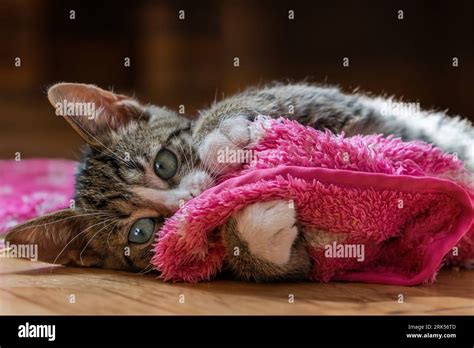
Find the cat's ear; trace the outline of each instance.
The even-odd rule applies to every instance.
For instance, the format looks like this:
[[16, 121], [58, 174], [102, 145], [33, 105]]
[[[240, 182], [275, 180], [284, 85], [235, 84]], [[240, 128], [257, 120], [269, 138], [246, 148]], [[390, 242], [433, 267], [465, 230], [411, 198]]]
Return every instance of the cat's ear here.
[[66, 83], [58, 83], [49, 88], [48, 93], [48, 99], [55, 109], [57, 115], [63, 116], [69, 123], [86, 141], [90, 146], [101, 146], [100, 136], [108, 131], [113, 130], [133, 120], [148, 120], [149, 116], [146, 107], [133, 98], [107, 91], [90, 84]]
[[[82, 216], [79, 212], [71, 209], [65, 209], [37, 218], [16, 226], [5, 236], [5, 246], [13, 250], [17, 250], [17, 257], [28, 257], [38, 261], [67, 265], [99, 266], [103, 263], [101, 256], [91, 249], [83, 232], [87, 227], [87, 219]], [[20, 249], [27, 254], [18, 255]]]

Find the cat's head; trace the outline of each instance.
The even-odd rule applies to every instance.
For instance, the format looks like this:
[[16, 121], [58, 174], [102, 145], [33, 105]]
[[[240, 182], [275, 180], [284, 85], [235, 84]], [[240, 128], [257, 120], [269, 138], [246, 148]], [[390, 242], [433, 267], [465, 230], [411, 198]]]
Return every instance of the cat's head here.
[[93, 85], [62, 83], [51, 87], [48, 92], [48, 98], [57, 111], [88, 143], [77, 171], [76, 184], [75, 207], [44, 216], [15, 227], [5, 238], [11, 244], [32, 244], [38, 246], [38, 260], [51, 263], [133, 270], [149, 270], [155, 236], [165, 219], [178, 209], [179, 205], [211, 186], [212, 178], [202, 169], [192, 143], [191, 121], [165, 108], [143, 105], [134, 99], [103, 90]]

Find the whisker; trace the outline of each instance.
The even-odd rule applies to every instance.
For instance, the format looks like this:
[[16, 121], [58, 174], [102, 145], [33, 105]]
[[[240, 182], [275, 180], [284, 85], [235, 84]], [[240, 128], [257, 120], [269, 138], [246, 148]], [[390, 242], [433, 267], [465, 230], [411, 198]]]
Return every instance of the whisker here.
[[80, 236], [85, 233], [92, 228], [104, 222], [102, 221], [100, 222], [92, 225], [86, 228], [86, 229], [79, 233], [70, 240], [63, 248], [57, 256], [53, 262], [55, 265], [60, 256], [66, 249], [70, 244]]
[[[186, 164], [187, 168], [188, 171], [192, 169], [192, 164], [190, 163], [185, 151], [181, 143], [179, 142], [178, 141], [178, 146], [179, 146], [183, 154], [183, 156], [185, 159]], [[177, 138], [177, 135], [174, 135], [173, 138]]]
[[[96, 137], [84, 128], [80, 123], [76, 123], [78, 126], [80, 128], [88, 135], [93, 139], [95, 140], [103, 147], [107, 150], [109, 151], [109, 156], [114, 158], [118, 160], [123, 162], [123, 163], [127, 164], [127, 161], [126, 161], [121, 158], [116, 154], [108, 147], [104, 144]], [[106, 154], [108, 153], [106, 152], [105, 152]]]
[[107, 239], [107, 244], [110, 248], [111, 247], [110, 242], [109, 240], [110, 236], [114, 230], [118, 227], [119, 224], [117, 220], [115, 223], [115, 224], [108, 234]]
[[[81, 264], [83, 265], [82, 255], [83, 253], [87, 248], [90, 243], [101, 231], [110, 226], [113, 222], [113, 219], [103, 220], [104, 226], [95, 233], [89, 240], [81, 251], [80, 256], [79, 254]], [[112, 222], [110, 222], [111, 220]]]
[[4, 254], [8, 252], [14, 248], [12, 247], [6, 247], [0, 250], [0, 254]]
[[154, 269], [152, 264], [150, 264], [148, 265], [140, 271], [133, 273], [136, 275], [143, 275], [150, 272]]
[[41, 224], [33, 225], [28, 225], [22, 228], [15, 230], [18, 231], [23, 231], [23, 230], [32, 228], [37, 227], [44, 227], [44, 226], [63, 221], [73, 218], [86, 217], [94, 216], [105, 215], [104, 213], [90, 213], [86, 214], [82, 214], [70, 216], [63, 218], [59, 219], [49, 222]]

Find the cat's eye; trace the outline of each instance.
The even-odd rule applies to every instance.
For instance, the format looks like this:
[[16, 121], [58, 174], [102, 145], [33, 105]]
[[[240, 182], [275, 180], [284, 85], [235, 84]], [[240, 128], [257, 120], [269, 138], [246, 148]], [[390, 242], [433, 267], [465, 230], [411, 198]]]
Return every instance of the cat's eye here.
[[136, 221], [132, 226], [129, 232], [128, 240], [131, 242], [141, 244], [149, 241], [152, 236], [154, 232], [155, 227], [155, 223], [153, 219], [149, 218], [143, 218]]
[[178, 161], [176, 155], [172, 152], [166, 149], [161, 149], [157, 154], [155, 159], [154, 166], [154, 171], [158, 177], [164, 180], [168, 180], [174, 177], [178, 170]]

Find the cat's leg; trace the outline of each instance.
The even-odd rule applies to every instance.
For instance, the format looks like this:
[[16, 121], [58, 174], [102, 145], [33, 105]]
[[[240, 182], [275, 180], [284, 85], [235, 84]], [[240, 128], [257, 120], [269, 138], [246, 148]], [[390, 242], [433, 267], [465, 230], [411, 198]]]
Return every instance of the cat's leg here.
[[267, 115], [273, 117], [286, 117], [297, 121], [302, 124], [321, 130], [328, 129], [336, 134], [342, 131], [349, 136], [359, 134], [375, 134], [394, 135], [406, 141], [415, 140], [422, 140], [433, 144], [446, 151], [456, 153], [465, 163], [470, 170], [474, 171], [474, 128], [470, 122], [457, 117], [449, 117], [445, 112], [427, 111], [421, 110], [416, 103], [399, 103], [395, 100], [387, 98], [367, 96], [362, 93], [344, 94], [336, 87], [315, 86], [302, 83], [298, 84], [280, 85], [249, 90], [214, 104], [210, 109], [203, 112], [201, 117], [195, 124], [193, 136], [201, 143], [205, 136], [218, 127], [221, 119], [238, 115], [251, 121], [259, 114]]
[[290, 260], [291, 248], [297, 236], [298, 232], [296, 225], [295, 212], [294, 208], [290, 208], [288, 202], [284, 201], [266, 201], [268, 202], [256, 203], [251, 205], [236, 214], [234, 217], [236, 221], [236, 231], [247, 244], [250, 252], [255, 256], [264, 260], [280, 265], [284, 265]]
[[311, 265], [310, 259], [303, 236], [299, 234], [296, 224], [295, 210], [285, 201], [272, 201], [255, 203], [236, 213], [222, 228], [223, 237], [227, 252], [226, 263], [235, 276], [240, 279], [261, 281], [280, 280], [294, 280], [307, 278]]

